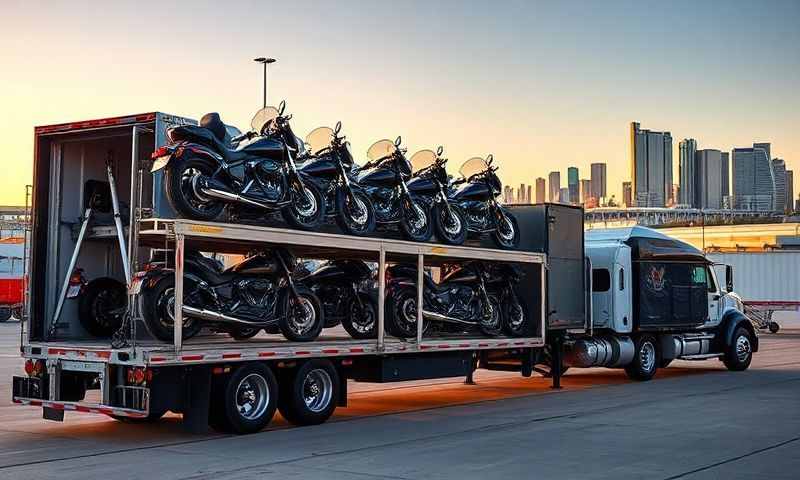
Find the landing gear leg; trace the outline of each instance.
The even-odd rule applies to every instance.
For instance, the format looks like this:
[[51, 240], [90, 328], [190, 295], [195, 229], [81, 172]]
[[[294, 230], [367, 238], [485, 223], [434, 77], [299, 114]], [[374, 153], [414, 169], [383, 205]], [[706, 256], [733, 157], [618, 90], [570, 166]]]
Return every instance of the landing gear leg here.
[[563, 357], [562, 353], [563, 349], [563, 335], [560, 332], [553, 337], [551, 344], [552, 380], [553, 381], [551, 389], [561, 389], [561, 378], [563, 371]]
[[470, 368], [466, 376], [464, 383], [466, 385], [476, 385], [474, 378], [474, 373], [477, 368], [478, 359], [476, 354], [474, 354], [470, 364]]

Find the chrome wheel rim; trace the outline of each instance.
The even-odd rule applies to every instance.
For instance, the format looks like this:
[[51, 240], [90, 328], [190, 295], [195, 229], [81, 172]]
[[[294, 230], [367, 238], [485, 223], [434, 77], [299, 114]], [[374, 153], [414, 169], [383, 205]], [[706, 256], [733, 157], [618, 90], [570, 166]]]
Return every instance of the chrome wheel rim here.
[[364, 334], [374, 329], [375, 317], [374, 309], [369, 306], [360, 307], [357, 302], [353, 302], [351, 313], [352, 318], [356, 320], [352, 324], [353, 328], [359, 333]]
[[268, 406], [270, 398], [269, 390], [266, 379], [261, 375], [253, 373], [248, 375], [239, 382], [236, 391], [236, 407], [240, 416], [248, 420], [254, 420], [260, 418], [264, 413]]
[[290, 323], [292, 330], [296, 333], [301, 335], [311, 330], [316, 320], [316, 312], [310, 300], [305, 297], [297, 297], [292, 305], [292, 314], [290, 318]]
[[308, 187], [304, 187], [303, 194], [302, 196], [296, 195], [295, 208], [299, 215], [305, 217], [313, 217], [317, 212], [318, 207], [316, 198]]
[[498, 228], [499, 235], [504, 241], [509, 242], [513, 240], [515, 232], [514, 231], [514, 227], [512, 223], [506, 215], [503, 215], [503, 222], [502, 226]]
[[517, 300], [514, 300], [509, 307], [509, 326], [515, 331], [519, 329], [523, 324], [525, 319], [524, 316], [524, 312], [521, 305], [520, 305]]
[[640, 350], [639, 357], [641, 367], [644, 371], [648, 371], [652, 370], [655, 365], [655, 347], [651, 342], [647, 341], [642, 343]]
[[444, 229], [447, 234], [451, 236], [455, 236], [459, 234], [462, 227], [462, 223], [458, 215], [454, 211], [450, 211], [449, 215], [447, 214], [448, 210], [443, 209], [443, 221]]
[[426, 223], [426, 217], [423, 209], [415, 202], [412, 203], [415, 218], [409, 220], [409, 225], [413, 228], [415, 232], [420, 232], [425, 229]]
[[362, 199], [355, 195], [346, 202], [348, 211], [348, 217], [357, 225], [362, 226], [366, 224], [368, 220], [368, 215], [367, 208]]
[[751, 353], [751, 346], [749, 338], [743, 335], [737, 338], [736, 343], [736, 353], [737, 357], [740, 362], [745, 362]]
[[495, 298], [491, 298], [489, 303], [490, 313], [488, 317], [483, 317], [482, 325], [486, 328], [491, 329], [498, 329], [500, 326], [500, 308], [499, 304]]
[[332, 399], [333, 389], [333, 382], [328, 372], [320, 367], [309, 372], [306, 376], [303, 383], [303, 397], [307, 408], [311, 411], [317, 413], [326, 409], [329, 405]]

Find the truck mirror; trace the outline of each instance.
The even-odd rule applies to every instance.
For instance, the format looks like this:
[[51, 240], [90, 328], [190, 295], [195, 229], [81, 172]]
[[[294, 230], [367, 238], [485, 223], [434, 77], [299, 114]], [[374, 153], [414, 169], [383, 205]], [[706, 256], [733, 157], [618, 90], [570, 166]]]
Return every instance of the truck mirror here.
[[725, 268], [726, 285], [726, 289], [728, 292], [732, 292], [734, 288], [733, 279], [733, 269], [731, 265], [726, 265]]

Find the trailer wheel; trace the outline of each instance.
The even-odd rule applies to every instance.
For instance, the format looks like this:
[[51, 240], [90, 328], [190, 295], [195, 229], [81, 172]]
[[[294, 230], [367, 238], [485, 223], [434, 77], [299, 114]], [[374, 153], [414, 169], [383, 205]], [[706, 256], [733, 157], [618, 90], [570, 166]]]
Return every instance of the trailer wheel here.
[[774, 334], [778, 332], [780, 329], [780, 325], [776, 322], [773, 321], [769, 322], [768, 327], [769, 331]]
[[278, 385], [274, 375], [268, 366], [260, 363], [249, 363], [243, 365], [212, 388], [209, 416], [209, 423], [215, 430], [240, 434], [246, 434], [258, 432], [267, 426], [273, 417], [276, 410], [278, 391]]
[[753, 341], [750, 333], [745, 327], [738, 327], [734, 335], [733, 342], [726, 349], [724, 353], [723, 362], [728, 369], [732, 371], [741, 371], [745, 370], [749, 367], [752, 360], [752, 347]]
[[654, 376], [660, 363], [660, 355], [655, 338], [649, 335], [642, 335], [635, 340], [635, 352], [633, 361], [624, 368], [630, 379], [641, 381], [648, 381]]
[[288, 372], [282, 379], [278, 408], [283, 417], [292, 424], [299, 425], [314, 425], [323, 423], [332, 415], [337, 405], [339, 393], [339, 376], [335, 367], [328, 359], [313, 359], [302, 364], [297, 370]]

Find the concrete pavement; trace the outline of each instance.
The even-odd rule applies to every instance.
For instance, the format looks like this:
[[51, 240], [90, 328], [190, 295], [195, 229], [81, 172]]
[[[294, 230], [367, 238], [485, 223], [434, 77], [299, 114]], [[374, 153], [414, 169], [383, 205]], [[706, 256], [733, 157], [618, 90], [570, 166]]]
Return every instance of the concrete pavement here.
[[677, 362], [648, 383], [630, 383], [619, 370], [570, 370], [563, 391], [551, 391], [543, 378], [522, 379], [515, 375], [482, 372], [475, 387], [461, 384], [461, 379], [394, 385], [354, 385], [350, 407], [339, 410], [333, 421], [317, 427], [288, 428], [279, 419], [272, 431], [241, 437], [218, 435], [193, 436], [183, 433], [175, 416], [157, 425], [125, 425], [98, 415], [68, 414], [64, 424], [41, 421], [41, 410], [10, 405], [10, 375], [22, 365], [16, 353], [15, 323], [0, 326], [0, 478], [63, 479], [109, 478], [182, 479], [298, 478], [345, 479], [394, 478], [690, 478], [798, 478], [800, 463], [800, 330], [783, 330], [777, 335], [762, 335], [762, 348], [748, 372], [727, 372], [719, 361]]

